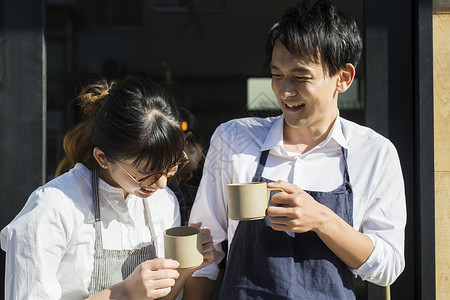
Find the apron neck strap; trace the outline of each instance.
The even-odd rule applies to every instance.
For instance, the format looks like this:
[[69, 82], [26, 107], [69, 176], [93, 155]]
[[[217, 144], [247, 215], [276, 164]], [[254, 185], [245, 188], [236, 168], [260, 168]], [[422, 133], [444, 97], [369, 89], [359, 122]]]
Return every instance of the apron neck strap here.
[[[270, 150], [264, 150], [261, 154], [255, 174], [252, 180], [252, 182], [258, 182], [260, 181], [262, 177], [262, 173], [266, 163], [268, 156]], [[348, 169], [348, 165], [347, 161], [348, 155], [348, 151], [345, 147], [341, 147], [342, 154], [344, 159], [345, 168], [344, 173], [344, 177], [345, 183], [350, 190], [351, 188], [350, 179]]]
[[266, 150], [261, 153], [261, 154], [258, 165], [256, 171], [252, 180], [252, 182], [257, 182], [261, 181], [262, 173], [264, 169], [267, 159], [268, 155], [270, 150]]
[[93, 197], [94, 213], [95, 218], [95, 222], [96, 222], [100, 221], [100, 217], [99, 198], [99, 193], [98, 188], [99, 182], [98, 171], [98, 167], [95, 167], [91, 172], [91, 181]]
[[[99, 187], [98, 167], [95, 167], [91, 172], [91, 180], [93, 201], [95, 222], [94, 221], [94, 225], [96, 233], [95, 248], [98, 249], [103, 249], [103, 244], [102, 240], [101, 227], [100, 208], [99, 199], [99, 190], [98, 185]], [[142, 199], [144, 207], [144, 211], [146, 219], [147, 227], [149, 228], [151, 236], [156, 252], [158, 252], [157, 237], [152, 221], [150, 209], [146, 200], [148, 199]]]

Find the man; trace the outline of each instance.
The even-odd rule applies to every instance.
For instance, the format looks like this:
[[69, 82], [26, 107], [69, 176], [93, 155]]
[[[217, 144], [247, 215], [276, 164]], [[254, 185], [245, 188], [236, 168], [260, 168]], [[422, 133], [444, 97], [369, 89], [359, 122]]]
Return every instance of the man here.
[[[203, 221], [204, 225], [210, 227], [218, 255], [215, 263], [197, 272], [186, 286], [186, 299], [208, 299], [213, 282], [218, 272], [217, 263], [225, 256], [220, 246], [222, 241], [228, 240], [229, 248], [225, 272], [220, 293], [220, 299], [355, 299], [353, 288], [353, 276], [359, 276], [364, 280], [385, 286], [391, 284], [404, 269], [404, 230], [406, 219], [404, 186], [398, 154], [390, 141], [370, 129], [341, 118], [337, 107], [338, 95], [349, 88], [355, 76], [355, 68], [360, 58], [362, 44], [355, 20], [336, 9], [330, 2], [305, 0], [287, 11], [280, 21], [270, 31], [267, 49], [272, 77], [272, 87], [282, 111], [282, 116], [269, 118], [247, 118], [230, 121], [218, 127], [212, 138], [199, 190], [192, 210], [190, 222]], [[234, 221], [227, 217], [226, 183], [266, 181], [269, 186], [285, 189], [271, 198], [275, 205], [269, 207], [265, 220], [247, 221]]]

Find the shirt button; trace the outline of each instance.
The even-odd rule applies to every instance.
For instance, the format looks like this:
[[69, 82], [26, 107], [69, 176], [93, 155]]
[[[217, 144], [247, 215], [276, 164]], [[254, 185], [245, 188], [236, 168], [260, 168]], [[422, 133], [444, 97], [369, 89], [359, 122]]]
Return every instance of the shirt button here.
[[126, 227], [128, 227], [132, 224], [131, 223], [130, 221], [126, 221], [125, 224]]

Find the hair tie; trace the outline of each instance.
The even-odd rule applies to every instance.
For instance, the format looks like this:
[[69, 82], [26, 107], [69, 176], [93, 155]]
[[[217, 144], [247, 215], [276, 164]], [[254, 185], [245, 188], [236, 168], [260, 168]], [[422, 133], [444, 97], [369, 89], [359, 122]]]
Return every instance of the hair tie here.
[[98, 97], [98, 99], [102, 99], [106, 96], [109, 95], [109, 90], [106, 90], [102, 92]]
[[183, 131], [186, 132], [188, 129], [188, 123], [186, 121], [182, 121], [181, 126]]

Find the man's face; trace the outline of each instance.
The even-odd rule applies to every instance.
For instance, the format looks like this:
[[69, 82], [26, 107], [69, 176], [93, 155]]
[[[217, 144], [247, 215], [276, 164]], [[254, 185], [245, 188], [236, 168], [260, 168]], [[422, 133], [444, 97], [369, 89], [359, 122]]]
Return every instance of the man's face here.
[[308, 127], [313, 130], [319, 130], [324, 128], [328, 128], [337, 116], [337, 83], [340, 75], [329, 76], [327, 71], [323, 67], [321, 63], [316, 63], [300, 59], [292, 54], [278, 41], [273, 49], [271, 65], [272, 83], [272, 87], [284, 116], [285, 124], [293, 128], [301, 128]]

